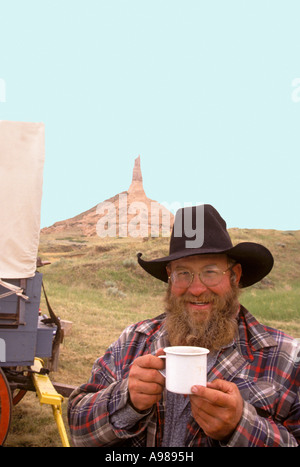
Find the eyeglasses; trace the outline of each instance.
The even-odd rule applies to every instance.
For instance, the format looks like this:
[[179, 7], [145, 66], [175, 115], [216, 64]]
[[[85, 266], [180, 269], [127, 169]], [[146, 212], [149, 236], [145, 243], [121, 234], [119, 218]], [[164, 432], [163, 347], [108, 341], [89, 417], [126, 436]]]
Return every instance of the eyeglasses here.
[[194, 273], [184, 269], [176, 270], [170, 274], [169, 278], [172, 281], [173, 285], [179, 288], [188, 288], [192, 283], [194, 279], [195, 274], [197, 274], [200, 280], [204, 285], [208, 287], [212, 287], [216, 286], [221, 282], [223, 277], [227, 271], [231, 269], [235, 265], [232, 265], [224, 271], [215, 266], [204, 267], [200, 272]]

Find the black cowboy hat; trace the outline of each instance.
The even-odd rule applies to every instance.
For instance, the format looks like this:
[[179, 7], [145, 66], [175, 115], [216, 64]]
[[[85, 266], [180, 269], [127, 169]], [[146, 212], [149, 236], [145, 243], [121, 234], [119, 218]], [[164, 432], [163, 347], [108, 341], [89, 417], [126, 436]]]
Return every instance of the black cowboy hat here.
[[176, 214], [171, 236], [170, 243], [169, 256], [164, 257], [150, 261], [146, 261], [141, 258], [142, 254], [138, 253], [138, 262], [143, 269], [154, 277], [168, 283], [168, 278], [166, 267], [169, 262], [177, 259], [189, 256], [209, 254], [226, 254], [242, 266], [242, 274], [240, 282], [240, 287], [247, 287], [259, 281], [267, 275], [272, 269], [274, 262], [271, 252], [265, 246], [251, 242], [243, 242], [233, 246], [232, 242], [226, 228], [226, 223], [214, 207], [210, 205], [199, 205], [201, 206], [187, 207], [178, 210]]

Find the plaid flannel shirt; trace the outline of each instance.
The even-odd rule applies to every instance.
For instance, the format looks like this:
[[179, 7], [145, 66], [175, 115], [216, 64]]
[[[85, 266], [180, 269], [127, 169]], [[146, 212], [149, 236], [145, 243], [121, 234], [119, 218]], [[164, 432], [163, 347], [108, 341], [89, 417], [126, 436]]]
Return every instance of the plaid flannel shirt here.
[[[236, 384], [244, 400], [243, 413], [239, 423], [231, 437], [225, 444], [209, 438], [191, 416], [186, 428], [185, 446], [189, 447], [212, 446], [298, 446], [300, 442], [300, 374], [299, 370], [300, 350], [299, 343], [280, 331], [262, 325], [242, 306], [239, 316], [238, 335], [233, 345], [221, 351], [214, 366], [208, 375], [208, 382], [220, 377]], [[123, 408], [128, 407], [128, 376], [131, 365], [135, 358], [148, 353], [155, 354], [158, 349], [169, 344], [164, 324], [165, 318], [164, 314], [154, 318], [130, 326], [123, 332], [118, 340], [110, 346], [104, 356], [95, 361], [90, 381], [76, 389], [69, 398], [68, 416], [72, 442], [76, 446], [161, 446], [164, 426], [165, 394], [157, 404], [143, 417], [138, 416], [135, 425], [122, 429], [116, 429], [111, 422], [111, 416]]]

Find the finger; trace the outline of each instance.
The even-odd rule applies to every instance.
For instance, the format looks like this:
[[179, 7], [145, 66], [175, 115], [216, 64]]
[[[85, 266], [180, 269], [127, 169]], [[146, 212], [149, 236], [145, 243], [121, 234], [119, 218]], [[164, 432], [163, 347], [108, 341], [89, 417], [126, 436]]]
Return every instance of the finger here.
[[155, 395], [150, 396], [146, 394], [139, 394], [135, 396], [134, 395], [134, 399], [130, 398], [132, 404], [134, 408], [140, 411], [146, 410], [152, 407], [155, 403], [159, 402], [161, 398], [161, 394]]
[[151, 370], [142, 371], [139, 377], [140, 380], [147, 383], [156, 383], [163, 387], [165, 386], [165, 378], [156, 370]]
[[130, 387], [131, 391], [135, 391], [137, 393], [142, 394], [153, 395], [157, 395], [161, 394], [163, 390], [163, 386], [161, 384], [152, 382], [151, 383], [138, 380], [136, 380], [131, 383]]
[[224, 409], [217, 408], [208, 403], [204, 403], [201, 407], [196, 406], [195, 404], [191, 402], [191, 409], [192, 415], [195, 420], [207, 435], [210, 433], [215, 431], [218, 427], [220, 423], [220, 415], [219, 411]]
[[156, 353], [155, 356], [157, 357], [163, 355], [165, 355], [165, 353], [163, 349], [164, 348], [160, 348]]
[[207, 383], [207, 387], [218, 390], [225, 393], [232, 393], [234, 390], [235, 385], [230, 382], [221, 379], [217, 379], [215, 380]]
[[216, 420], [218, 418], [214, 412], [206, 407], [199, 407], [191, 403], [191, 411], [193, 416], [197, 421], [197, 422], [203, 429], [206, 427], [212, 426], [212, 425]]
[[224, 407], [221, 407], [217, 405], [213, 404], [205, 399], [197, 397], [190, 396], [190, 400], [192, 411], [196, 413], [201, 417], [206, 419], [206, 416], [212, 417], [216, 417], [218, 418], [220, 411], [224, 409]]
[[[216, 413], [207, 413], [203, 411], [199, 410], [192, 410], [192, 414], [195, 420], [198, 424], [203, 430], [207, 436], [217, 440], [221, 440], [229, 436], [233, 432], [235, 425], [231, 424], [231, 417], [227, 417], [227, 413], [225, 418], [219, 415], [221, 415], [218, 410]], [[220, 409], [222, 412], [226, 409]]]
[[162, 369], [164, 366], [164, 362], [159, 358], [151, 354], [147, 354], [137, 358], [133, 363], [134, 364], [142, 368]]
[[[233, 428], [236, 423], [235, 422], [234, 414], [230, 408], [213, 405], [207, 401], [203, 400], [199, 407], [199, 405], [191, 401], [191, 410], [193, 416], [197, 422], [203, 429], [207, 433], [216, 433], [220, 430], [224, 431], [231, 427], [231, 424], [234, 423]], [[195, 401], [197, 398], [194, 398]]]
[[191, 399], [194, 397], [198, 398], [198, 401], [195, 401], [196, 404], [201, 405], [201, 400], [209, 402], [211, 405], [215, 405], [221, 407], [227, 407], [230, 402], [230, 396], [227, 394], [219, 390], [207, 387], [201, 386], [194, 386], [191, 388], [192, 394]]
[[141, 381], [147, 383], [155, 383], [159, 384], [162, 386], [166, 385], [165, 384], [165, 379], [160, 373], [158, 370], [154, 369], [145, 368], [137, 366], [132, 366], [131, 371], [130, 369], [129, 377], [130, 381], [133, 380]]
[[[149, 408], [154, 404], [160, 400], [164, 387], [164, 379], [157, 370], [141, 368], [137, 366], [131, 373], [129, 376], [128, 387], [130, 399], [133, 406], [134, 407], [139, 410], [145, 410]], [[154, 382], [155, 378], [157, 378], [156, 382]]]

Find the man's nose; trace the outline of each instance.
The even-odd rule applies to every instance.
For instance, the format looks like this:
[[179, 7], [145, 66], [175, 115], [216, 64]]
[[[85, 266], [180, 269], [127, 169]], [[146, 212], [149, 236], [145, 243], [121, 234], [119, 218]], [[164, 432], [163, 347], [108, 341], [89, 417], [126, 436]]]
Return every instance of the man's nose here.
[[207, 291], [207, 286], [201, 282], [201, 281], [198, 274], [194, 274], [194, 277], [192, 282], [190, 286], [189, 287], [188, 291], [192, 294], [196, 296], [197, 296], [206, 291]]

